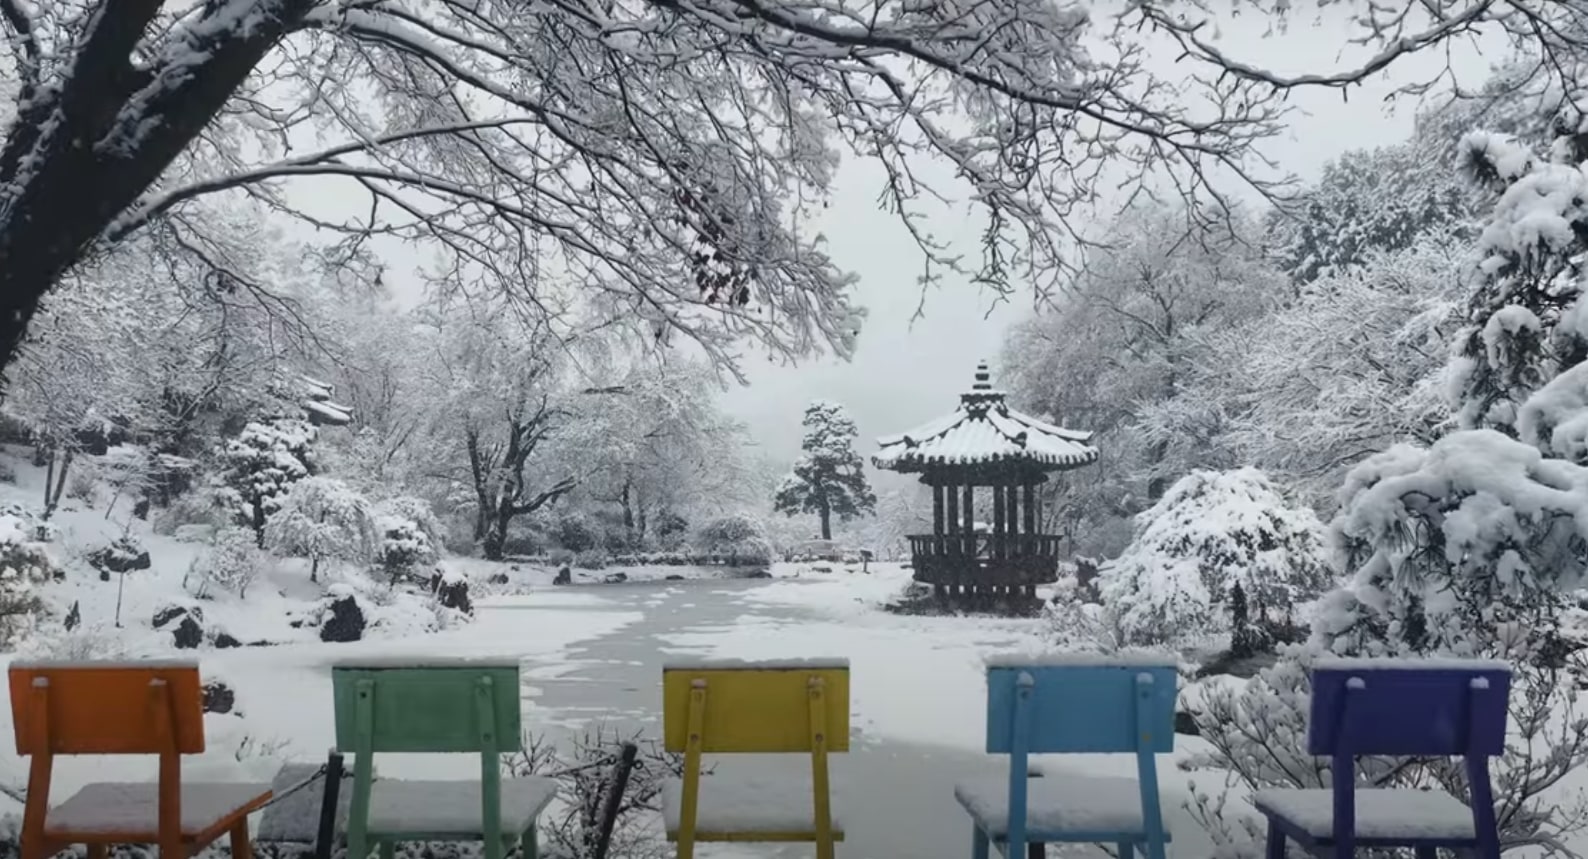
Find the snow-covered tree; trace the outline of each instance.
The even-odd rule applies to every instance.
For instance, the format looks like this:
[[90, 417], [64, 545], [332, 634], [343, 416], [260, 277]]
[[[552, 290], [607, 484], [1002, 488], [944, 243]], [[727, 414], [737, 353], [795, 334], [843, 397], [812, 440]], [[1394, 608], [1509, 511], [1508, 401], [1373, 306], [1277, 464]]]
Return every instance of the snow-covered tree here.
[[1038, 314], [1016, 325], [1005, 345], [1003, 363], [1013, 399], [1032, 413], [1095, 432], [1101, 456], [1095, 465], [1059, 476], [1044, 487], [1043, 507], [1055, 532], [1070, 537], [1076, 552], [1113, 555], [1129, 540], [1129, 518], [1157, 501], [1169, 484], [1192, 469], [1234, 466], [1234, 458], [1224, 438], [1230, 421], [1225, 402], [1185, 391], [1204, 369], [1222, 361], [1225, 332], [1266, 315], [1286, 291], [1284, 276], [1263, 260], [1254, 240], [1258, 229], [1249, 219], [1239, 216], [1203, 233], [1193, 228], [1198, 211], [1137, 207], [1119, 219], [1105, 234], [1109, 247], [1091, 254], [1079, 283], [1054, 312]]
[[320, 564], [325, 560], [364, 561], [375, 551], [376, 537], [370, 502], [341, 480], [313, 475], [293, 482], [268, 518], [264, 534], [264, 546], [274, 552], [307, 557], [311, 560], [311, 581], [317, 581]]
[[502, 301], [440, 302], [425, 309], [424, 327], [415, 337], [425, 350], [419, 365], [423, 380], [415, 406], [425, 410], [425, 440], [430, 444], [428, 472], [460, 481], [472, 491], [473, 538], [488, 559], [500, 560], [512, 521], [550, 506], [579, 485], [596, 467], [590, 463], [550, 457], [556, 436], [572, 422], [570, 371], [564, 360], [578, 345], [561, 341], [546, 326], [528, 323]]
[[1327, 274], [1298, 287], [1295, 296], [1283, 306], [1227, 330], [1208, 333], [1209, 355], [1191, 366], [1181, 381], [1181, 395], [1169, 401], [1142, 403], [1137, 418], [1146, 436], [1172, 435], [1185, 425], [1183, 402], [1194, 410], [1216, 403], [1222, 416], [1217, 444], [1236, 461], [1263, 469], [1320, 513], [1331, 514], [1344, 473], [1363, 457], [1401, 441], [1432, 441], [1448, 428], [1449, 412], [1438, 376], [1447, 359], [1449, 337], [1460, 327], [1471, 253], [1457, 235], [1428, 232], [1401, 251], [1368, 253], [1364, 264]]
[[311, 447], [317, 433], [316, 428], [303, 420], [279, 418], [248, 423], [238, 435], [225, 441], [218, 454], [223, 467], [219, 477], [225, 501], [238, 525], [251, 529], [255, 533], [257, 546], [264, 547], [267, 520], [279, 507], [292, 484], [309, 476], [315, 471]]
[[207, 595], [213, 586], [232, 592], [240, 599], [246, 598], [247, 590], [263, 571], [266, 558], [257, 544], [257, 537], [250, 529], [243, 527], [226, 527], [215, 532], [206, 551], [193, 559], [189, 571], [190, 576], [196, 576], [196, 594], [201, 597]]
[[1231, 594], [1238, 586], [1260, 630], [1295, 622], [1294, 609], [1334, 584], [1324, 549], [1322, 524], [1308, 509], [1293, 507], [1264, 474], [1250, 467], [1228, 472], [1195, 471], [1176, 482], [1157, 504], [1138, 516], [1135, 538], [1123, 554], [1100, 574], [1099, 589], [1104, 603], [1113, 610], [1128, 642], [1150, 644], [1177, 642], [1214, 632], [1230, 630]]
[[912, 484], [883, 492], [879, 496], [874, 517], [863, 531], [865, 546], [878, 553], [880, 558], [891, 559], [902, 556], [908, 558], [909, 552], [908, 535], [931, 533], [933, 525], [932, 501], [930, 491], [922, 484]]
[[876, 499], [865, 477], [863, 463], [852, 447], [858, 430], [844, 407], [836, 403], [818, 400], [808, 405], [802, 421], [805, 428], [801, 455], [776, 492], [774, 502], [776, 511], [789, 515], [812, 513], [819, 517], [821, 540], [831, 540], [831, 522], [834, 515], [844, 522], [875, 510]]
[[[792, 352], [826, 341], [851, 349], [855, 323], [843, 276], [820, 250], [804, 210], [829, 190], [836, 165], [835, 137], [878, 160], [901, 215], [914, 218], [922, 154], [947, 162], [992, 215], [983, 275], [1000, 285], [1014, 268], [1047, 282], [1068, 262], [1056, 225], [1094, 193], [1088, 161], [1109, 161], [1142, 182], [1148, 167], [1170, 166], [1195, 186], [1216, 163], [1243, 168], [1250, 143], [1272, 132], [1279, 95], [1251, 85], [1207, 82], [1201, 99], [1154, 81], [1139, 64], [1100, 59], [1136, 56], [1141, 36], [1129, 27], [1094, 26], [1081, 9], [1014, 0], [969, 9], [879, 5], [817, 14], [789, 5], [632, 6], [621, 9], [547, 8], [528, 15], [519, 3], [446, 1], [416, 9], [394, 0], [228, 0], [189, 5], [99, 0], [28, 4], [7, 1], [0, 19], [12, 110], [0, 148], [0, 358], [8, 361], [44, 293], [86, 256], [135, 232], [177, 223], [200, 253], [208, 236], [198, 210], [207, 198], [230, 191], [251, 194], [320, 231], [326, 266], [370, 272], [382, 241], [424, 242], [455, 269], [455, 284], [480, 284], [533, 301], [542, 270], [609, 304], [612, 318], [693, 336], [723, 358], [727, 340], [749, 330]], [[330, 207], [287, 203], [282, 187], [305, 181], [344, 187], [370, 204]], [[917, 233], [929, 259], [957, 269], [956, 254]], [[1075, 160], [1071, 136], [1112, 139]], [[964, 26], [993, 40], [968, 50], [959, 35]], [[580, 172], [558, 168], [572, 162], [604, 167]]]
[[1327, 164], [1320, 179], [1270, 220], [1270, 244], [1279, 267], [1297, 281], [1307, 283], [1325, 275], [1345, 273], [1367, 264], [1372, 257], [1409, 248], [1427, 233], [1445, 235], [1454, 232], [1469, 240], [1471, 226], [1478, 218], [1476, 193], [1450, 166], [1451, 159], [1443, 155], [1449, 141], [1418, 136], [1407, 142], [1365, 151], [1348, 152]]

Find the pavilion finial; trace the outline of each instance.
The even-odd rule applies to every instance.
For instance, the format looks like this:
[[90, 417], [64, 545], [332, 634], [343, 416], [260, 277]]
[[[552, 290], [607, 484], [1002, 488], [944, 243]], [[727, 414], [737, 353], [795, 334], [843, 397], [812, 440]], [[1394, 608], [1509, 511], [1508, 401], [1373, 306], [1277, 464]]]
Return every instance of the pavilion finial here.
[[990, 380], [990, 371], [986, 360], [982, 360], [978, 362], [974, 380], [973, 391], [990, 391], [992, 387]]

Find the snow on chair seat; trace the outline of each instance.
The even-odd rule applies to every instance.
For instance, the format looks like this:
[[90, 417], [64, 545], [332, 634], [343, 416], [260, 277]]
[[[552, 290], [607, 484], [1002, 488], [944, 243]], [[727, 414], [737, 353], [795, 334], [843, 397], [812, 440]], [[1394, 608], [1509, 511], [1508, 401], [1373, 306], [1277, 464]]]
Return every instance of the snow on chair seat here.
[[[1356, 791], [1355, 832], [1359, 839], [1406, 841], [1428, 838], [1467, 841], [1476, 839], [1472, 810], [1447, 792], [1410, 789], [1364, 789]], [[1315, 789], [1268, 789], [1257, 792], [1251, 801], [1264, 814], [1281, 816], [1319, 842], [1332, 842], [1334, 790], [1327, 788]]]
[[[678, 859], [692, 859], [696, 841], [810, 841], [815, 843], [817, 859], [832, 859], [841, 831], [834, 825], [828, 755], [849, 750], [849, 668], [844, 660], [787, 660], [760, 663], [737, 661], [670, 663], [663, 670], [664, 748], [684, 755], [684, 774], [677, 791], [677, 811], [668, 827], [668, 838], [676, 842]], [[783, 807], [767, 810], [765, 821], [778, 825], [761, 831], [744, 825], [749, 818], [738, 815], [746, 806], [737, 799], [706, 799], [717, 777], [701, 779], [702, 755], [719, 753], [808, 754], [811, 768], [809, 778], [791, 779], [776, 794]], [[726, 830], [709, 828], [708, 824], [727, 824]]]
[[[519, 669], [517, 659], [475, 661], [378, 660], [341, 662], [332, 667], [337, 749], [355, 755], [353, 787], [348, 819], [348, 859], [366, 859], [372, 842], [390, 859], [398, 841], [433, 840], [481, 840], [485, 859], [501, 859], [511, 848], [521, 845], [524, 859], [537, 859], [536, 819], [551, 795], [542, 779], [502, 780], [501, 755], [522, 749]], [[478, 758], [481, 777], [471, 788], [447, 782], [384, 780], [373, 783], [373, 755], [377, 753], [470, 753]]]
[[[242, 783], [182, 784], [181, 755], [202, 753], [205, 747], [201, 686], [197, 663], [182, 661], [108, 662], [16, 662], [8, 670], [17, 753], [32, 757], [21, 837], [20, 859], [42, 859], [79, 843], [87, 845], [90, 859], [103, 859], [110, 843], [157, 844], [162, 859], [185, 859], [227, 834], [234, 859], [251, 859], [247, 815], [271, 799], [269, 785]], [[158, 755], [158, 781], [149, 783], [97, 783], [88, 785], [54, 810], [47, 806], [55, 756], [89, 754]]]
[[[998, 781], [973, 780], [956, 788], [956, 797], [973, 818], [973, 859], [986, 859], [995, 843], [1009, 859], [1025, 857], [1028, 845], [1053, 842], [1115, 843], [1121, 859], [1130, 859], [1138, 848], [1151, 859], [1164, 859], [1168, 837], [1162, 819], [1154, 753], [1173, 751], [1173, 717], [1177, 677], [1176, 660], [1171, 654], [1129, 653], [1113, 655], [1075, 654], [996, 656], [988, 660], [986, 751], [1010, 756], [1008, 774]], [[1062, 774], [1030, 779], [1029, 755], [1042, 753], [1133, 753], [1136, 759], [1138, 779], [1079, 779]]]
[[[368, 824], [371, 837], [422, 835], [426, 838], [412, 840], [482, 839], [484, 835], [482, 786], [477, 781], [405, 780], [380, 780], [372, 784]], [[529, 830], [557, 792], [556, 782], [548, 778], [525, 777], [500, 780], [500, 831], [523, 832]]]
[[[1081, 835], [1127, 833], [1144, 836], [1146, 831], [1138, 782], [1132, 779], [1062, 775], [1028, 779], [1026, 807], [1027, 838], [1033, 842], [1047, 840], [1038, 836], [1074, 838]], [[955, 797], [970, 814], [978, 827], [995, 840], [1006, 840], [1009, 829], [1009, 781], [1007, 776], [998, 775], [963, 781], [955, 786]], [[1115, 840], [1099, 837], [1100, 841]]]
[[[787, 833], [802, 841], [813, 840], [816, 829], [811, 779], [771, 775], [726, 775], [718, 773], [701, 779], [696, 818], [696, 840], [734, 840], [733, 836], [775, 833]], [[669, 837], [676, 839], [682, 815], [683, 779], [667, 779], [662, 786], [664, 823]], [[842, 840], [844, 830], [839, 802], [835, 796], [830, 805], [831, 829], [836, 840]]]
[[[72, 841], [72, 836], [93, 833], [113, 833], [139, 843], [158, 842], [160, 786], [157, 782], [139, 783], [94, 783], [86, 786], [64, 802], [50, 809], [45, 828], [48, 838]], [[263, 784], [208, 782], [204, 783], [185, 783], [180, 786], [180, 831], [187, 841], [215, 827], [217, 823], [248, 813], [263, 803], [270, 790]]]
[[[1267, 790], [1254, 795], [1254, 805], [1268, 820], [1267, 858], [1284, 859], [1288, 840], [1314, 852], [1327, 848], [1338, 856], [1351, 856], [1357, 847], [1411, 847], [1422, 857], [1439, 847], [1472, 852], [1481, 859], [1499, 859], [1499, 841], [1487, 758], [1504, 753], [1510, 668], [1505, 662], [1465, 660], [1330, 659], [1313, 663], [1307, 752], [1331, 757], [1332, 787], [1314, 790]], [[1470, 806], [1445, 793], [1397, 790], [1356, 790], [1355, 757], [1362, 756], [1462, 756], [1472, 797]]]

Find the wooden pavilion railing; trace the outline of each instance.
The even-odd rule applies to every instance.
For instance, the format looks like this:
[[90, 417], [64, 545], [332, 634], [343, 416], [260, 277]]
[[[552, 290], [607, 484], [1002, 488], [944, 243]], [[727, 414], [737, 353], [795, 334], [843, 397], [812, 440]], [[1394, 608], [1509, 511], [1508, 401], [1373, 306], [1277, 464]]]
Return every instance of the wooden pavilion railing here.
[[934, 584], [957, 585], [1017, 585], [1050, 583], [1057, 580], [1057, 568], [1061, 538], [1055, 535], [1040, 534], [979, 532], [909, 536], [916, 581]]

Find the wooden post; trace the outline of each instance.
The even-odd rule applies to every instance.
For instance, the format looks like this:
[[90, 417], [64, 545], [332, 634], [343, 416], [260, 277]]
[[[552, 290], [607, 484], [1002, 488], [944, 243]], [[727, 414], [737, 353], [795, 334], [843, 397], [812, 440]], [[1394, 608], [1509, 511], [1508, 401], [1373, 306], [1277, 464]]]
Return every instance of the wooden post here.
[[1027, 483], [1024, 487], [1024, 502], [1023, 507], [1025, 532], [1030, 535], [1037, 535], [1036, 497], [1035, 484]]
[[[957, 489], [952, 483], [947, 483], [942, 488], [946, 503], [946, 527], [944, 533], [948, 535], [955, 535], [959, 530], [959, 517], [958, 506], [959, 494]], [[946, 554], [959, 554], [960, 547], [956, 540], [950, 539], [945, 541], [952, 549]]]
[[827, 726], [824, 682], [820, 675], [811, 676], [809, 683], [809, 728], [811, 734], [812, 773], [814, 822], [817, 859], [834, 859], [835, 850], [831, 819]]
[[1006, 494], [1002, 485], [996, 483], [992, 486], [993, 504], [993, 517], [991, 543], [989, 555], [990, 559], [1002, 559], [1005, 555], [1005, 549], [1007, 540], [1006, 523]]
[[53, 753], [48, 704], [48, 678], [36, 676], [32, 682], [28, 702], [32, 733], [29, 783], [24, 808], [24, 819], [21, 834], [20, 856], [24, 859], [43, 859], [54, 852], [46, 842], [45, 826], [53, 766]]
[[369, 853], [368, 832], [368, 819], [373, 778], [374, 684], [370, 679], [360, 679], [355, 686], [354, 778], [348, 818], [347, 841], [347, 859], [367, 859]]
[[934, 481], [932, 485], [933, 497], [933, 554], [941, 555], [945, 522], [945, 511], [944, 486], [940, 483]]
[[504, 849], [502, 834], [500, 779], [501, 771], [499, 739], [496, 735], [496, 693], [492, 676], [482, 676], [477, 681], [475, 698], [481, 763], [481, 813], [484, 859], [503, 859]]
[[677, 859], [692, 859], [693, 855], [698, 811], [700, 771], [703, 746], [703, 720], [707, 690], [704, 678], [692, 681], [687, 719], [688, 735], [686, 741], [679, 828], [676, 835]]
[[184, 857], [181, 804], [181, 757], [177, 741], [174, 702], [166, 679], [150, 680], [151, 705], [155, 708], [157, 729], [160, 733], [163, 747], [159, 756], [158, 809], [159, 856]]
[[976, 538], [974, 500], [974, 484], [967, 482], [963, 490], [964, 495], [963, 502], [963, 514], [966, 549], [965, 554], [972, 556], [976, 556]]

